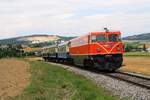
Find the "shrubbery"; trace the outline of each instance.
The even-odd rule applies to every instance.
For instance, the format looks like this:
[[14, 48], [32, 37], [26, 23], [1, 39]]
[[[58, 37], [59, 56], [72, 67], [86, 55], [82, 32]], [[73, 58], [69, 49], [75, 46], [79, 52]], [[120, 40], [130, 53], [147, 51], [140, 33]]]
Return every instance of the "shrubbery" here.
[[3, 46], [0, 46], [0, 58], [11, 57], [21, 57], [33, 55], [33, 53], [25, 53], [22, 49], [21, 45], [7, 45]]
[[132, 42], [134, 43], [125, 43], [124, 49], [126, 53], [127, 52], [138, 51], [146, 51], [146, 46], [147, 45], [136, 42]]

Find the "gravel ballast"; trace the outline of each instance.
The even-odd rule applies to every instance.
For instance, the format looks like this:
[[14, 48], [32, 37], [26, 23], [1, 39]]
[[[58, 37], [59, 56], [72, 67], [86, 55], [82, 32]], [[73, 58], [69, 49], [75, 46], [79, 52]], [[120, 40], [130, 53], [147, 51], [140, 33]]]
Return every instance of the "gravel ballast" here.
[[50, 61], [50, 64], [59, 66], [64, 68], [68, 70], [69, 71], [74, 72], [76, 74], [85, 76], [86, 78], [92, 80], [96, 85], [100, 86], [113, 93], [114, 96], [119, 96], [121, 100], [122, 99], [125, 98], [129, 98], [129, 100], [150, 100], [150, 90], [143, 88], [137, 86], [126, 82], [124, 81], [119, 80], [112, 78], [108, 76], [102, 75], [104, 74], [96, 73], [91, 71], [85, 70], [79, 68], [66, 65], [64, 65], [56, 63], [51, 63]]

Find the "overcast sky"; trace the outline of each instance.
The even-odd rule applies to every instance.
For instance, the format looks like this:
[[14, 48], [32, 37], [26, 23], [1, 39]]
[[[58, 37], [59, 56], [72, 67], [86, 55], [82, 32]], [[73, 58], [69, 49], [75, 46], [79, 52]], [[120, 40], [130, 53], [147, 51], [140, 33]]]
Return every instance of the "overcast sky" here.
[[95, 31], [100, 31], [105, 27], [111, 28], [113, 30], [120, 30], [123, 34], [123, 36], [127, 36], [130, 35], [143, 33], [148, 32], [150, 32], [150, 0], [0, 0], [0, 39], [13, 37], [20, 36], [35, 34], [54, 34], [67, 36], [71, 36], [80, 35], [88, 32]]

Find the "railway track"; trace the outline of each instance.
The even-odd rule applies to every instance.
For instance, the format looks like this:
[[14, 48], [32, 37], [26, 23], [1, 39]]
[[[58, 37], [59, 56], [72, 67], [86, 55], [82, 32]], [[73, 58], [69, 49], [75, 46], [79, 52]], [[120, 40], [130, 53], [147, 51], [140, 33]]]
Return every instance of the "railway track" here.
[[140, 75], [130, 74], [132, 73], [128, 73], [124, 72], [126, 73], [122, 72], [113, 72], [115, 73], [111, 73], [105, 74], [105, 75], [115, 78], [120, 79], [118, 80], [122, 80], [135, 85], [139, 86], [143, 88], [150, 89], [150, 78], [148, 77], [144, 77]]
[[[90, 68], [92, 69], [87, 69], [85, 70], [91, 71], [95, 73], [103, 74], [104, 75], [117, 79], [128, 82], [129, 83], [136, 85], [140, 87], [145, 88], [150, 90], [150, 77], [143, 76], [138, 74], [129, 73], [127, 72], [123, 72], [117, 71], [112, 73], [102, 72], [101, 72], [94, 68]], [[66, 65], [69, 66], [81, 68], [81, 67], [74, 65], [73, 66], [69, 64], [59, 63], [60, 64]]]
[[[54, 65], [60, 66], [65, 69], [69, 71], [74, 72], [76, 74], [82, 75], [88, 79], [89, 79], [95, 83], [96, 85], [101, 86], [105, 88], [109, 91], [113, 93], [114, 95], [118, 96], [122, 99], [126, 98], [130, 98], [134, 100], [150, 100], [150, 96], [149, 92], [150, 92], [149, 88], [145, 87], [142, 83], [142, 86], [135, 83], [129, 82], [130, 81], [124, 82], [125, 80], [124, 81], [121, 76], [121, 79], [107, 75], [110, 74], [115, 74], [113, 73], [108, 73], [100, 71], [99, 71], [95, 68], [91, 68], [91, 67], [87, 69], [86, 67], [86, 69], [82, 68], [79, 66], [72, 65], [68, 64], [57, 63], [53, 62], [54, 63], [50, 63]], [[149, 81], [149, 76], [148, 79]], [[116, 81], [119, 80], [121, 81]], [[143, 79], [143, 76], [142, 77]], [[129, 83], [131, 84], [128, 84]]]

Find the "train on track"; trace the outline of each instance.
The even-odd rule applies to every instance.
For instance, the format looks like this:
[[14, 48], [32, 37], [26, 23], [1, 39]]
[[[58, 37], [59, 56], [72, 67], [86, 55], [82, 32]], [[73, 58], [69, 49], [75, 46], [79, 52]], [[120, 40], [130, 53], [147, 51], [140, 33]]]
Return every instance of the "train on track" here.
[[117, 31], [109, 31], [107, 30], [103, 32], [91, 32], [85, 35], [77, 37], [68, 41], [61, 43], [57, 42], [55, 45], [47, 46], [49, 47], [44, 47], [42, 50], [43, 59], [46, 61], [65, 62], [71, 63], [77, 65], [87, 67], [96, 67], [101, 70], [110, 71], [114, 71], [121, 67], [122, 66], [123, 58], [122, 56], [124, 51], [123, 44], [121, 40], [121, 32]]

